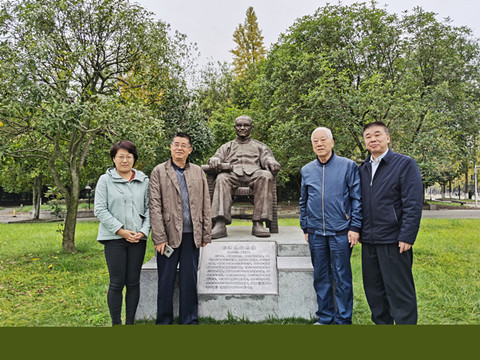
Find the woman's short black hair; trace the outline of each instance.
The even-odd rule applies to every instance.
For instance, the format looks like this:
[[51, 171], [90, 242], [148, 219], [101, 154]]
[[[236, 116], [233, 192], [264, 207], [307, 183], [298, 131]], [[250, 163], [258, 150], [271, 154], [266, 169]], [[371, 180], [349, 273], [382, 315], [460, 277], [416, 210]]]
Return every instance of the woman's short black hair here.
[[138, 155], [136, 147], [131, 141], [127, 140], [122, 140], [112, 145], [111, 149], [110, 150], [110, 155], [113, 161], [119, 149], [124, 149], [126, 150], [134, 156], [134, 165], [138, 158]]

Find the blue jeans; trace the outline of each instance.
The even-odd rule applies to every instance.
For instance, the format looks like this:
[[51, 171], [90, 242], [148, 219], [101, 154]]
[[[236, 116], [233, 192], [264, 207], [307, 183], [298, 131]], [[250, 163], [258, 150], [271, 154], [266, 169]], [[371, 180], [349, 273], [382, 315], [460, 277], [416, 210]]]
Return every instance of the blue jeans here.
[[126, 287], [125, 301], [126, 305], [126, 325], [134, 325], [135, 314], [138, 306], [140, 293], [140, 275], [146, 249], [146, 241], [142, 240], [137, 243], [131, 243], [123, 239], [103, 241], [105, 256], [110, 278], [107, 300], [112, 321], [112, 325], [121, 325], [121, 313], [124, 287]]
[[324, 324], [351, 324], [353, 304], [353, 291], [351, 265], [350, 263], [351, 249], [349, 244], [347, 235], [323, 236], [312, 234], [308, 234], [312, 262], [314, 270], [314, 286], [317, 296], [318, 309], [316, 313], [319, 323]]

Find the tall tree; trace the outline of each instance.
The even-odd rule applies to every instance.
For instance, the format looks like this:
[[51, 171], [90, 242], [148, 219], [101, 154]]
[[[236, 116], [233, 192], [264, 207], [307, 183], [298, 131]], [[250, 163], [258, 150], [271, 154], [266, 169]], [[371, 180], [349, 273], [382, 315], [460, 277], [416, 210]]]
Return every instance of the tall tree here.
[[442, 22], [436, 20], [434, 14], [417, 7], [403, 17], [402, 24], [406, 37], [410, 39], [406, 47], [406, 57], [407, 64], [405, 77], [410, 85], [408, 92], [413, 91], [418, 94], [414, 103], [416, 111], [409, 116], [410, 123], [402, 125], [402, 131], [407, 126], [409, 131], [403, 131], [399, 140], [403, 142], [402, 147], [418, 160], [426, 185], [431, 185], [435, 182], [441, 182], [445, 175], [454, 172], [465, 171], [475, 160], [474, 138], [479, 134], [480, 125], [477, 119], [479, 108], [479, 92], [478, 88], [480, 51], [478, 42], [471, 38], [471, 30], [464, 27], [454, 27], [448, 19]]
[[153, 145], [163, 134], [163, 123], [152, 105], [163, 105], [170, 91], [178, 86], [182, 69], [180, 63], [188, 53], [181, 35], [173, 40], [168, 34], [168, 25], [153, 20], [152, 14], [127, 0], [14, 0], [3, 3], [0, 29], [2, 42], [1, 61], [2, 91], [0, 95], [0, 148], [0, 154], [16, 157], [29, 157], [45, 160], [57, 187], [66, 200], [67, 209], [63, 239], [64, 251], [75, 251], [75, 232], [77, 209], [82, 182], [82, 173], [91, 151], [102, 149], [105, 154], [112, 141], [124, 138], [132, 139], [136, 143], [145, 144], [143, 156], [147, 158], [155, 151]]
[[230, 51], [234, 54], [233, 64], [234, 68], [234, 73], [239, 77], [243, 77], [249, 65], [258, 63], [261, 60], [265, 58], [266, 50], [264, 46], [262, 33], [259, 27], [256, 14], [253, 7], [249, 7], [246, 12], [246, 17], [244, 23], [239, 25], [236, 29], [233, 35], [234, 41], [236, 44], [236, 48]]
[[269, 54], [263, 67], [261, 88], [257, 96], [257, 103], [266, 113], [264, 127], [270, 127], [272, 146], [282, 165], [283, 176], [298, 176], [300, 167], [311, 159], [310, 152], [297, 150], [310, 148], [309, 134], [320, 124], [332, 128], [336, 139], [335, 148], [339, 154], [361, 161], [367, 154], [362, 139], [362, 127], [369, 122], [382, 119], [392, 131], [392, 149], [412, 155], [419, 163], [426, 185], [438, 180], [449, 167], [460, 168], [458, 159], [464, 158], [466, 147], [472, 138], [462, 139], [462, 133], [478, 134], [478, 122], [475, 117], [479, 110], [477, 89], [479, 70], [479, 44], [473, 39], [470, 29], [453, 27], [447, 21], [439, 22], [433, 13], [424, 12], [419, 7], [401, 17], [372, 4], [330, 5], [318, 9], [316, 13], [298, 20], [280, 39]]

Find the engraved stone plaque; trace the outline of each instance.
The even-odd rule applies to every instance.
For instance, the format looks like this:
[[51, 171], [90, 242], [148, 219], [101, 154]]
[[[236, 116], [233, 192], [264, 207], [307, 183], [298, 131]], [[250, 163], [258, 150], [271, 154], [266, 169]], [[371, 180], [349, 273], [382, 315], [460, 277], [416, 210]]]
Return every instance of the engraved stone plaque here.
[[248, 241], [242, 242], [225, 241], [224, 242], [215, 241], [202, 249], [199, 268], [198, 294], [278, 294], [276, 254], [276, 245], [275, 241], [255, 242]]

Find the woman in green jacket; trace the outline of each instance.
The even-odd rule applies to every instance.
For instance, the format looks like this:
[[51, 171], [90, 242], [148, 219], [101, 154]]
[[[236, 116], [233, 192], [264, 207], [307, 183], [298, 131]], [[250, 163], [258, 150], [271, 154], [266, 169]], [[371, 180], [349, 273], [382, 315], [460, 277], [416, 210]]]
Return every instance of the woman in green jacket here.
[[135, 315], [139, 300], [140, 292], [140, 274], [146, 250], [146, 241], [150, 231], [150, 221], [148, 203], [148, 197], [149, 179], [144, 173], [132, 168], [139, 157], [135, 146], [132, 142], [124, 140], [114, 144], [110, 150], [110, 155], [114, 164], [114, 168], [109, 168], [98, 180], [95, 193], [95, 215], [100, 221], [97, 240], [104, 245], [105, 256], [110, 278], [107, 300], [113, 325], [120, 325], [123, 296], [123, 288], [126, 287], [125, 301], [126, 305], [126, 325], [134, 324]]

